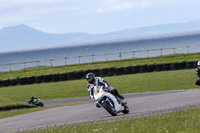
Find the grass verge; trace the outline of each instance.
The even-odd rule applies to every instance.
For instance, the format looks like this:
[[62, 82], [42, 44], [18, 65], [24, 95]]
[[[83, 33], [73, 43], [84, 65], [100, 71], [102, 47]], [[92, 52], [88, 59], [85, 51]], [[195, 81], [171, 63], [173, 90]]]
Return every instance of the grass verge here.
[[94, 132], [99, 133], [139, 133], [139, 132], [146, 133], [198, 133], [200, 130], [200, 108], [193, 108], [195, 109], [190, 109], [179, 111], [172, 112], [161, 114], [150, 116], [144, 116], [139, 118], [131, 119], [125, 119], [117, 121], [107, 122], [103, 122], [84, 124], [75, 126], [75, 125], [59, 127], [57, 128], [51, 128], [42, 130], [30, 131], [33, 133], [39, 132], [42, 133], [53, 133], [57, 132], [78, 133], [90, 133]]
[[[185, 69], [187, 70], [165, 71], [160, 72], [142, 73], [134, 74], [117, 76], [107, 77], [104, 78], [110, 85], [118, 90], [121, 94], [128, 93], [146, 92], [155, 91], [177, 90], [186, 89], [190, 89], [199, 88], [193, 83], [196, 79], [196, 74], [195, 69]], [[80, 80], [76, 80], [59, 82], [46, 83], [40, 84], [36, 84], [20, 86], [14, 86], [4, 87], [0, 88], [1, 91], [0, 96], [0, 106], [10, 105], [11, 104], [15, 104], [19, 102], [24, 102], [30, 98], [33, 95], [43, 100], [52, 99], [68, 98], [77, 97], [83, 97], [88, 96], [87, 87], [87, 82], [84, 78]]]

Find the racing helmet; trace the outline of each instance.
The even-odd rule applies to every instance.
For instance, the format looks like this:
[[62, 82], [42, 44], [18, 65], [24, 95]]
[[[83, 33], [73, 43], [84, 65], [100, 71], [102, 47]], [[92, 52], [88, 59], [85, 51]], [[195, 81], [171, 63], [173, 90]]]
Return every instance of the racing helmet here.
[[86, 76], [86, 78], [88, 82], [88, 83], [93, 84], [95, 80], [95, 75], [92, 73], [88, 73]]
[[197, 67], [199, 67], [200, 69], [200, 61], [197, 62]]
[[31, 99], [34, 99], [34, 96], [31, 96]]

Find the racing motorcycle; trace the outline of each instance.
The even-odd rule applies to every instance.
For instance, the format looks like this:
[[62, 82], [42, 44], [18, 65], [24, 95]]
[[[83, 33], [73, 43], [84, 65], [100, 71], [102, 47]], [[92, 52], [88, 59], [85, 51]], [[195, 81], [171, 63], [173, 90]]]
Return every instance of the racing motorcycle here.
[[32, 103], [33, 105], [40, 106], [40, 107], [44, 107], [44, 105], [41, 100], [42, 99], [35, 98], [37, 99], [33, 99], [33, 102], [29, 101], [31, 100], [26, 101], [30, 104]]
[[94, 89], [94, 100], [98, 102], [100, 106], [101, 106], [109, 113], [113, 116], [115, 116], [119, 113], [121, 112], [125, 114], [128, 114], [129, 113], [129, 109], [127, 105], [123, 101], [123, 100], [113, 95], [105, 90], [104, 86], [95, 86]]

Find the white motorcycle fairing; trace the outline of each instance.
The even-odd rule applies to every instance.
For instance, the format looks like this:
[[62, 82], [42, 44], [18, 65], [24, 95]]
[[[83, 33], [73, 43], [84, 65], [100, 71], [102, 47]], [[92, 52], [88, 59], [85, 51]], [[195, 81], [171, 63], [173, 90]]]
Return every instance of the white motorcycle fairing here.
[[112, 115], [114, 116], [118, 114], [117, 113], [121, 112], [125, 113], [125, 114], [129, 112], [127, 104], [125, 109], [125, 106], [122, 106], [122, 102], [124, 102], [120, 99], [115, 97], [115, 96], [108, 92], [106, 92], [103, 90], [103, 86], [96, 86], [98, 87], [94, 87], [94, 100], [97, 101], [98, 101], [98, 103]]

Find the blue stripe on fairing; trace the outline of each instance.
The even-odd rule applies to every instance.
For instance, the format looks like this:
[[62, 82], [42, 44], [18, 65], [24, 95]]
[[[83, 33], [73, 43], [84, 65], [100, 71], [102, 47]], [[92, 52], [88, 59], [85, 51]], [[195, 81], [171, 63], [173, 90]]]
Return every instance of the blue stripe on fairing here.
[[98, 78], [97, 85], [100, 86], [100, 82]]

